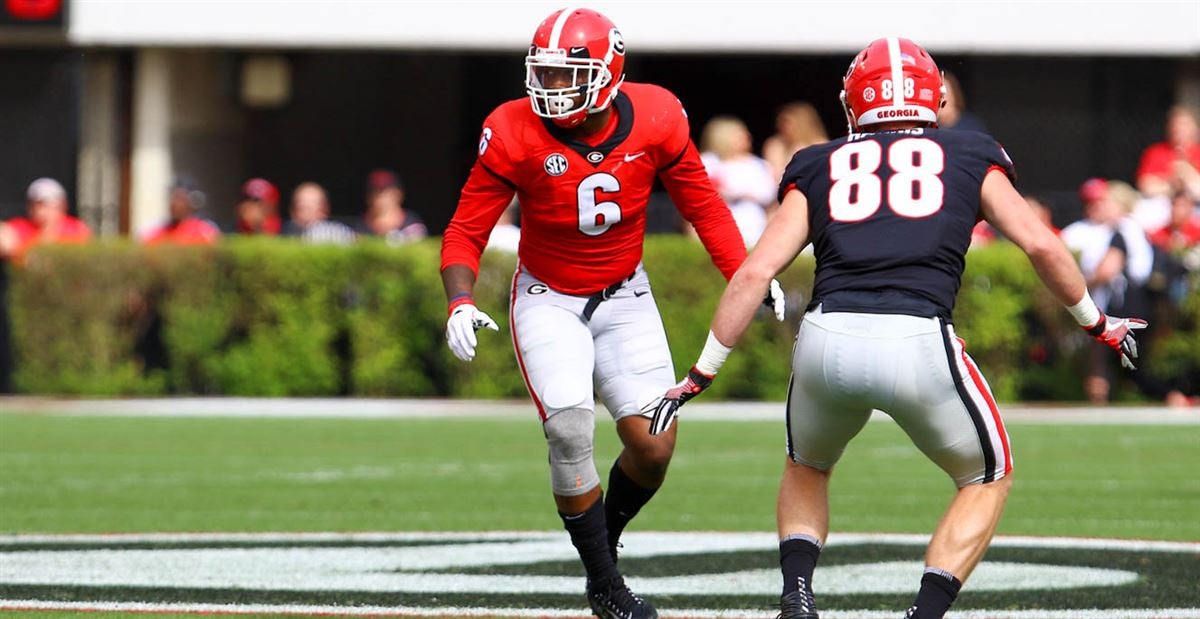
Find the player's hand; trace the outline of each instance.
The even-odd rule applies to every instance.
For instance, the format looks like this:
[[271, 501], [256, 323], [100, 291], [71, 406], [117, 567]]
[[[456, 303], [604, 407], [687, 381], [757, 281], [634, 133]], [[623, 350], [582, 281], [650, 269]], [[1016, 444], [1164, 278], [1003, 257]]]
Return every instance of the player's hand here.
[[1134, 318], [1123, 318], [1108, 316], [1101, 313], [1099, 321], [1093, 326], [1083, 328], [1096, 339], [1117, 351], [1120, 355], [1122, 365], [1129, 369], [1136, 369], [1132, 361], [1138, 358], [1138, 351], [1134, 331], [1145, 328], [1149, 325], [1145, 320]]
[[656, 435], [670, 428], [681, 406], [711, 385], [714, 378], [699, 371], [693, 365], [685, 378], [665, 393], [654, 412], [649, 429], [651, 435]]
[[448, 320], [446, 330], [446, 336], [449, 347], [457, 358], [463, 361], [471, 361], [475, 355], [475, 348], [477, 344], [476, 331], [483, 328], [499, 331], [499, 327], [491, 317], [477, 309], [473, 304], [465, 303], [455, 308]]
[[777, 279], [772, 279], [767, 293], [762, 304], [773, 311], [777, 320], [782, 322], [785, 318], [786, 300], [782, 287]]

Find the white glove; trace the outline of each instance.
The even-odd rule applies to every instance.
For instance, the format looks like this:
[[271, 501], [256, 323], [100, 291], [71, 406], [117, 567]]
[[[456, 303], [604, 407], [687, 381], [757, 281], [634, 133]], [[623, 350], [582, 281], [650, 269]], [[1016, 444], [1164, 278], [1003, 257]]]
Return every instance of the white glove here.
[[499, 327], [492, 318], [477, 309], [473, 304], [465, 303], [455, 308], [449, 317], [446, 329], [446, 336], [449, 348], [460, 360], [470, 362], [475, 357], [475, 348], [477, 344], [476, 331], [483, 328], [499, 331]]
[[778, 321], [783, 322], [785, 317], [786, 300], [781, 285], [777, 279], [772, 279], [766, 296], [763, 301], [764, 305], [773, 311]]
[[1137, 369], [1132, 361], [1138, 358], [1138, 351], [1134, 331], [1146, 328], [1148, 324], [1145, 320], [1134, 318], [1122, 318], [1110, 316], [1101, 313], [1097, 323], [1084, 329], [1097, 340], [1118, 352], [1123, 367], [1132, 370]]

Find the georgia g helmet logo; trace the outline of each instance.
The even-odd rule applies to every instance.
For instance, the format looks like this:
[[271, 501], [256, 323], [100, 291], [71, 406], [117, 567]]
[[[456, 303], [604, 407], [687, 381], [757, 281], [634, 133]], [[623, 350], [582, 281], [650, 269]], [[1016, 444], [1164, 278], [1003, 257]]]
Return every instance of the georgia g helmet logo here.
[[625, 54], [625, 46], [623, 40], [623, 38], [618, 29], [612, 28], [609, 33], [609, 40], [610, 44], [609, 53], [606, 57], [606, 62], [611, 62], [611, 56], [614, 54], [624, 56]]

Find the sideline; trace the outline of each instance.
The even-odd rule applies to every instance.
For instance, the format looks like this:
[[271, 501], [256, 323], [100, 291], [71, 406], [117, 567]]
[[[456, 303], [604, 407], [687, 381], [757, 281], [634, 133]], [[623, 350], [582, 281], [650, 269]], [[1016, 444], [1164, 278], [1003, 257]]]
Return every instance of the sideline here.
[[[24, 396], [0, 396], [0, 414], [22, 414], [70, 416], [167, 417], [294, 418], [399, 419], [444, 418], [476, 418], [530, 420], [537, 419], [533, 406], [524, 400], [395, 399], [305, 398], [221, 398], [71, 399]], [[1001, 410], [1006, 423], [1024, 423], [1096, 425], [1200, 425], [1200, 407], [1173, 409], [1157, 406], [1110, 406], [1104, 407], [1019, 404], [1002, 405]], [[783, 402], [701, 402], [688, 403], [682, 414], [690, 421], [779, 421], [785, 411]], [[886, 415], [876, 412], [871, 421], [891, 421]], [[597, 418], [608, 418], [602, 412]]]

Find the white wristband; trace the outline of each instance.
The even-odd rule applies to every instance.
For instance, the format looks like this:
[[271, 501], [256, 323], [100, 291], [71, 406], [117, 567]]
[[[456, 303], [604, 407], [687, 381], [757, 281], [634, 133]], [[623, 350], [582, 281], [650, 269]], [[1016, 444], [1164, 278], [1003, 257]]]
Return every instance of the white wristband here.
[[1091, 327], [1095, 325], [1099, 322], [1101, 315], [1100, 311], [1086, 290], [1084, 295], [1080, 301], [1074, 305], [1067, 307], [1068, 312], [1072, 315], [1079, 324], [1084, 327]]
[[696, 369], [708, 376], [715, 376], [725, 361], [732, 350], [732, 348], [723, 345], [710, 330], [706, 343], [698, 360], [695, 365]]

